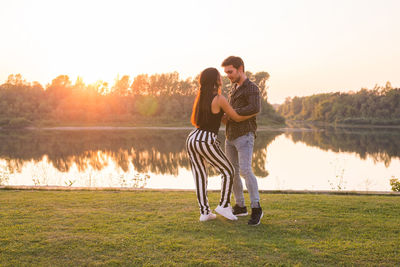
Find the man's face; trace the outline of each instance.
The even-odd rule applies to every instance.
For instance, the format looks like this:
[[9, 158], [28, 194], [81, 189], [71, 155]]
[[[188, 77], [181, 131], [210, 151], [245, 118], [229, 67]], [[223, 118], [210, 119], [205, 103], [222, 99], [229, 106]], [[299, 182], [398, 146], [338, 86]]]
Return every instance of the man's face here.
[[240, 81], [240, 74], [239, 70], [235, 68], [231, 65], [229, 65], [224, 67], [224, 71], [227, 75], [227, 76], [230, 80], [232, 83], [236, 83]]

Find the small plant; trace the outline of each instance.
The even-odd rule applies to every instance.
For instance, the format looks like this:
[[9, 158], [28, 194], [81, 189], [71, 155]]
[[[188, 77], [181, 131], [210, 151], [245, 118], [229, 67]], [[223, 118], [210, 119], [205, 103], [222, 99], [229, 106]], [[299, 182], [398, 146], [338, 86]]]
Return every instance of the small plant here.
[[0, 186], [7, 184], [9, 182], [9, 178], [10, 172], [7, 166], [0, 166]]
[[39, 186], [40, 185], [40, 181], [39, 178], [33, 178], [32, 181], [33, 181], [35, 186]]
[[[335, 181], [328, 180], [328, 181], [330, 185], [332, 190], [345, 190], [346, 188], [346, 182], [344, 179], [344, 173], [345, 169], [344, 168], [340, 168], [338, 173], [335, 176]], [[335, 166], [335, 173], [337, 168]]]
[[32, 123], [29, 120], [23, 117], [17, 117], [19, 118], [14, 118], [9, 121], [8, 125], [6, 125], [7, 127], [12, 128], [23, 128], [28, 126]]
[[392, 178], [391, 180], [390, 178], [390, 184], [392, 188], [392, 191], [399, 192], [400, 192], [400, 183], [399, 179], [397, 179], [393, 177]]
[[72, 180], [68, 179], [67, 183], [65, 180], [64, 183], [65, 185], [70, 187], [74, 184], [76, 180]]

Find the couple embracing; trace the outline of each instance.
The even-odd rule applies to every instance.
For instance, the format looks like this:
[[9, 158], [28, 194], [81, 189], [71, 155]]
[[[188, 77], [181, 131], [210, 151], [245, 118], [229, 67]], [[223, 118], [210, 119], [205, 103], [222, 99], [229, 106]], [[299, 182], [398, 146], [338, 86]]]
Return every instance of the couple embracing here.
[[[260, 92], [258, 87], [246, 77], [243, 60], [239, 57], [231, 56], [222, 61], [222, 67], [233, 85], [227, 100], [221, 93], [222, 77], [216, 68], [207, 68], [201, 72], [199, 80], [199, 90], [193, 106], [191, 121], [196, 128], [189, 135], [186, 141], [186, 145], [196, 186], [196, 192], [200, 210], [200, 221], [208, 221], [216, 218], [215, 214], [211, 211], [207, 196], [207, 187], [208, 177], [205, 162], [209, 163], [221, 173], [221, 196], [219, 204], [214, 211], [230, 220], [237, 220], [237, 216], [244, 216], [248, 215], [244, 197], [241, 175], [244, 179], [251, 199], [251, 217], [248, 222], [249, 225], [259, 225], [263, 214], [259, 201], [259, 196], [257, 180], [252, 171], [251, 165], [255, 134], [257, 127], [255, 115], [260, 112]], [[226, 124], [226, 130], [225, 153], [221, 148], [217, 137], [221, 122]], [[232, 188], [236, 203], [232, 208], [230, 202]]]

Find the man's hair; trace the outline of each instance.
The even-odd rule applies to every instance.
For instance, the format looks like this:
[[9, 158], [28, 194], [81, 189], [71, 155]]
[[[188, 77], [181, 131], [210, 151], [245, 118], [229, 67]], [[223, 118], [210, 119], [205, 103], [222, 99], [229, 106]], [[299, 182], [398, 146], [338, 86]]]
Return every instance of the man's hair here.
[[244, 64], [243, 60], [239, 57], [234, 56], [230, 56], [224, 60], [221, 65], [223, 67], [231, 65], [238, 70], [240, 66], [243, 66], [243, 73], [244, 71]]

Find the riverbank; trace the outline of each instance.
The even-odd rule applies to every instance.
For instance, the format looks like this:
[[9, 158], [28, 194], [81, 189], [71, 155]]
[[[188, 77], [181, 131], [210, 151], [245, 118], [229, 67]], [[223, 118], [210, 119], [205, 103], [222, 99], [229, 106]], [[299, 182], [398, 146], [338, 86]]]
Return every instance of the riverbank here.
[[[119, 191], [52, 191], [0, 190], [0, 261], [4, 266], [27, 265], [74, 266], [91, 265], [136, 265], [157, 266], [161, 265], [176, 266], [263, 266], [267, 264], [278, 265], [371, 265], [392, 266], [400, 264], [398, 229], [398, 199], [388, 196], [359, 196], [292, 194], [260, 194], [260, 200], [265, 214], [259, 227], [247, 226], [248, 217], [240, 217], [238, 221], [232, 222], [218, 216], [214, 221], [200, 223], [195, 192]], [[219, 192], [209, 192], [209, 198], [212, 209], [218, 204]]]
[[[50, 191], [131, 191], [154, 192], [195, 192], [195, 189], [161, 189], [143, 188], [121, 187], [84, 187], [62, 186], [25, 186], [21, 185], [13, 186], [6, 185], [8, 186], [0, 186], [0, 190], [27, 190]], [[400, 192], [386, 191], [360, 191], [338, 190], [259, 190], [260, 193], [271, 194], [313, 194], [320, 195], [318, 194], [329, 195], [347, 195], [370, 196], [400, 196]], [[220, 190], [214, 189], [209, 189], [208, 192], [220, 192]]]
[[287, 120], [286, 123], [288, 127], [293, 128], [310, 128], [308, 127], [316, 128], [314, 127], [323, 128], [329, 127], [336, 128], [350, 128], [373, 129], [375, 128], [380, 129], [378, 128], [400, 129], [400, 125], [390, 125], [360, 124], [353, 124], [333, 123], [329, 123], [313, 121], [295, 121]]
[[[0, 128], [0, 130], [64, 130], [68, 131], [91, 130], [190, 130], [195, 128], [192, 126], [53, 126], [49, 127], [28, 127], [15, 129], [7, 128]], [[311, 129], [299, 128], [289, 128], [281, 126], [262, 126], [262, 125], [258, 127], [257, 131], [282, 131], [280, 132], [288, 131], [309, 130]], [[225, 127], [221, 126], [219, 131], [225, 131]]]
[[[189, 124], [138, 124], [122, 124], [88, 125], [73, 124], [71, 125], [38, 126], [31, 126], [19, 128], [0, 127], [0, 130], [126, 130], [147, 129], [152, 130], [156, 129], [161, 130], [186, 130], [193, 129], [193, 126]], [[293, 131], [311, 131], [322, 130], [325, 128], [339, 128], [369, 129], [400, 129], [400, 125], [360, 125], [338, 124], [331, 124], [307, 122], [290, 121], [286, 124], [268, 125], [262, 124], [258, 124], [258, 128], [257, 131], [278, 131], [282, 132]], [[224, 131], [226, 126], [221, 125], [220, 131]]]

